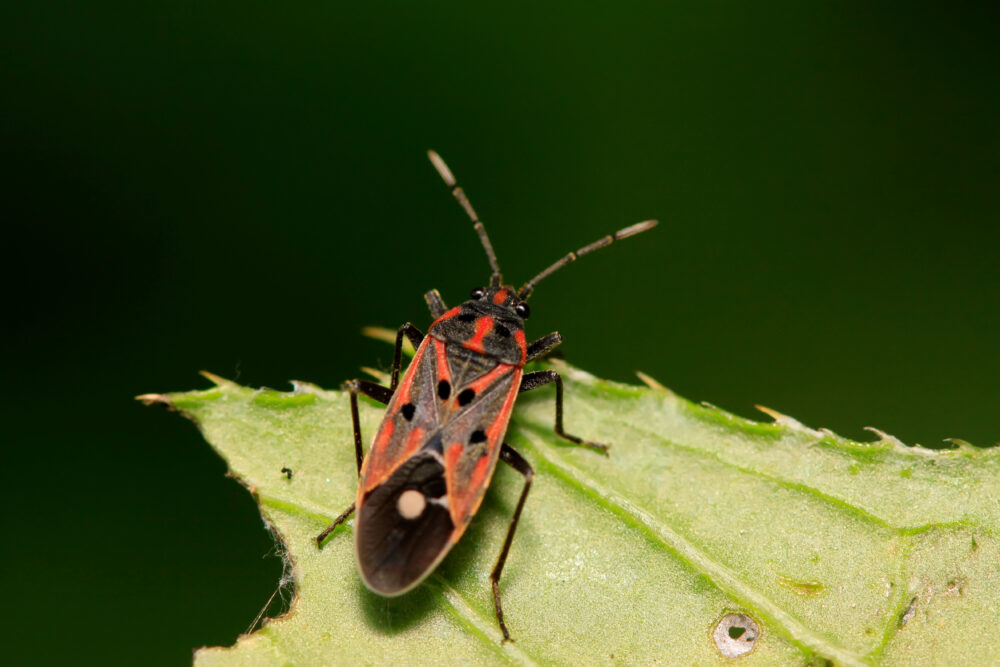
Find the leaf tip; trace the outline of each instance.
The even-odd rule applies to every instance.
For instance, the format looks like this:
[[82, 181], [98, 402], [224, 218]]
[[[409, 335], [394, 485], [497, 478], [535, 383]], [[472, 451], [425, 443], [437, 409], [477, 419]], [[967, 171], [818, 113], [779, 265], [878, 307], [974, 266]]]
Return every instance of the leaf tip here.
[[582, 384], [593, 385], [598, 382], [598, 378], [591, 374], [567, 363], [563, 359], [553, 358], [547, 361], [565, 377]]
[[673, 391], [668, 388], [655, 379], [641, 371], [635, 371], [636, 376], [645, 384], [650, 388], [656, 391], [664, 393], [673, 396], [675, 395]]
[[324, 392], [324, 390], [316, 384], [305, 381], [293, 380], [290, 382], [292, 386], [294, 394], [320, 394]]
[[776, 422], [781, 422], [792, 418], [778, 411], [759, 404], [753, 406], [759, 411], [771, 417]]
[[793, 417], [780, 412], [772, 408], [758, 404], [754, 407], [759, 411], [769, 416], [773, 419], [773, 423], [791, 430], [808, 434], [813, 437], [822, 438], [825, 432], [823, 429], [815, 430], [805, 425]]
[[395, 334], [387, 328], [375, 326], [366, 326], [361, 329], [362, 336], [390, 343], [395, 343]]
[[156, 405], [163, 405], [168, 407], [172, 407], [172, 403], [168, 395], [164, 394], [150, 393], [135, 396], [135, 399], [147, 406]]
[[[360, 330], [363, 336], [391, 344], [395, 344], [397, 336], [397, 332], [385, 327], [373, 326], [365, 326]], [[414, 355], [415, 349], [408, 338], [404, 337], [402, 342], [403, 346], [403, 352], [409, 356]]]
[[239, 386], [234, 382], [208, 371], [203, 370], [198, 373], [206, 378], [218, 387], [223, 388], [234, 387]]
[[365, 366], [361, 367], [361, 371], [380, 382], [384, 384], [389, 384], [390, 378], [389, 374], [372, 367]]
[[906, 444], [894, 436], [878, 428], [870, 426], [867, 426], [863, 429], [877, 435], [880, 443], [890, 444], [894, 446], [907, 447]]

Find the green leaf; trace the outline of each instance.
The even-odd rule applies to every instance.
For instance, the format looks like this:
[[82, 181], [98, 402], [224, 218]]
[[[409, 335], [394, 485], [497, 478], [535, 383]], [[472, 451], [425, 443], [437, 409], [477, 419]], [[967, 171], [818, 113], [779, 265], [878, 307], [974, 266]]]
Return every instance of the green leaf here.
[[[168, 405], [191, 418], [254, 496], [282, 543], [297, 592], [289, 612], [228, 648], [202, 649], [197, 663], [406, 664], [713, 664], [726, 662], [719, 649], [753, 649], [739, 661], [749, 664], [794, 664], [825, 659], [839, 664], [1000, 663], [996, 626], [1000, 604], [1000, 451], [961, 445], [947, 451], [912, 448], [881, 432], [873, 443], [853, 442], [771, 411], [774, 423], [759, 423], [686, 401], [651, 381], [643, 388], [606, 382], [559, 363], [566, 380], [568, 430], [613, 445], [609, 458], [564, 444], [552, 435], [553, 391], [547, 388], [520, 397], [507, 440], [533, 464], [537, 473], [500, 585], [513, 642], [503, 643], [493, 613], [489, 578], [523, 480], [501, 465], [482, 508], [462, 541], [423, 586], [400, 598], [384, 599], [364, 589], [354, 566], [352, 522], [337, 530], [319, 550], [312, 538], [354, 500], [356, 477], [347, 395], [296, 382], [293, 393], [249, 389], [218, 378], [212, 390], [140, 397]], [[362, 405], [363, 434], [369, 440], [381, 416], [380, 406]]]

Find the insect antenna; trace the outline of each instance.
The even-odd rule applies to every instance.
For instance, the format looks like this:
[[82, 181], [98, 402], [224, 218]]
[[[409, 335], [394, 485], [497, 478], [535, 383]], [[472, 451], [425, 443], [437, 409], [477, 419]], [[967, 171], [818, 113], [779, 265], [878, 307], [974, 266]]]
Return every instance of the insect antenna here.
[[502, 282], [502, 277], [494, 251], [484, 226], [465, 194], [463, 189], [457, 185], [456, 180], [448, 166], [440, 156], [433, 150], [428, 150], [428, 157], [446, 184], [451, 190], [455, 198], [469, 217], [487, 255], [492, 271], [490, 281], [490, 286], [495, 287], [500, 286]]
[[591, 252], [609, 245], [614, 242], [648, 230], [657, 225], [658, 220], [648, 220], [631, 225], [568, 254], [552, 264], [522, 286], [518, 293], [518, 298], [525, 301], [533, 291], [536, 284], [559, 269], [580, 257]]

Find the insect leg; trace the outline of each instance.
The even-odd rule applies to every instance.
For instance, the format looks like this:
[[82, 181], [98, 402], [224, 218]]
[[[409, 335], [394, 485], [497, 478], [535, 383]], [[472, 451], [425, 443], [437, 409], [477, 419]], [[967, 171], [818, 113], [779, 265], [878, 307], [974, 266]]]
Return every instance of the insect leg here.
[[503, 547], [497, 562], [491, 574], [491, 580], [496, 616], [505, 641], [511, 639], [504, 621], [499, 588], [499, 581], [525, 501], [531, 486], [534, 474], [533, 468], [523, 457], [506, 443], [503, 443], [499, 458], [525, 477], [525, 482], [521, 495], [511, 520]]
[[432, 289], [425, 294], [425, 300], [428, 306], [432, 316], [435, 320], [442, 316], [447, 311], [447, 307], [437, 289]]
[[555, 370], [544, 370], [528, 373], [523, 375], [519, 391], [524, 392], [532, 390], [544, 385], [555, 382], [556, 388], [555, 429], [556, 434], [568, 441], [594, 449], [602, 453], [607, 453], [608, 445], [585, 440], [571, 434], [566, 433], [563, 428], [563, 384], [561, 376]]
[[[345, 387], [349, 392], [358, 475], [360, 476], [364, 457], [357, 401], [357, 394], [363, 394], [386, 405], [391, 398], [393, 391], [377, 384], [363, 380], [355, 379], [345, 383]], [[346, 520], [356, 510], [353, 502], [338, 518], [319, 535], [315, 538], [318, 546], [321, 546], [323, 541], [335, 528]], [[400, 332], [404, 331], [401, 327]]]
[[[401, 356], [402, 340], [404, 335], [408, 337], [415, 347], [419, 347], [424, 337], [423, 333], [411, 324], [406, 322], [398, 331], [396, 338], [391, 387], [387, 388], [368, 381], [355, 379], [345, 383], [345, 388], [349, 391], [357, 469], [360, 477], [364, 457], [357, 400], [358, 394], [363, 394], [383, 404], [388, 404], [397, 385]], [[318, 546], [322, 545], [323, 540], [339, 525], [345, 521], [355, 510], [353, 502], [338, 518], [319, 535], [315, 538]]]
[[[419, 347], [423, 340], [424, 334], [412, 324], [407, 322], [398, 329], [396, 337], [393, 362], [391, 374], [390, 392], [390, 396], [397, 386], [401, 362], [402, 339], [404, 335], [408, 338], [415, 348]], [[382, 402], [387, 404], [387, 400]]]
[[360, 475], [364, 456], [357, 401], [357, 394], [363, 394], [383, 404], [387, 404], [391, 398], [393, 391], [380, 385], [363, 380], [355, 379], [345, 383], [344, 387], [349, 391], [355, 449], [358, 474]]
[[325, 538], [331, 533], [355, 511], [355, 505], [353, 502], [349, 507], [336, 518], [334, 522], [315, 538], [318, 547], [321, 547]]
[[557, 332], [553, 332], [529, 344], [527, 348], [527, 357], [526, 362], [530, 362], [546, 355], [562, 343], [562, 336]]

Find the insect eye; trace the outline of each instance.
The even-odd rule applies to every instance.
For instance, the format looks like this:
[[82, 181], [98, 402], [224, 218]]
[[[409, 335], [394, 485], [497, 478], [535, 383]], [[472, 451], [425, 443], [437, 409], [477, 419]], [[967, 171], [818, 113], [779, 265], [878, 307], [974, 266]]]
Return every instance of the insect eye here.
[[474, 288], [470, 293], [470, 297], [473, 299], [479, 299], [483, 297], [486, 291], [482, 288]]
[[515, 308], [515, 313], [523, 319], [527, 319], [530, 315], [530, 309], [527, 304], [522, 302], [518, 304]]

